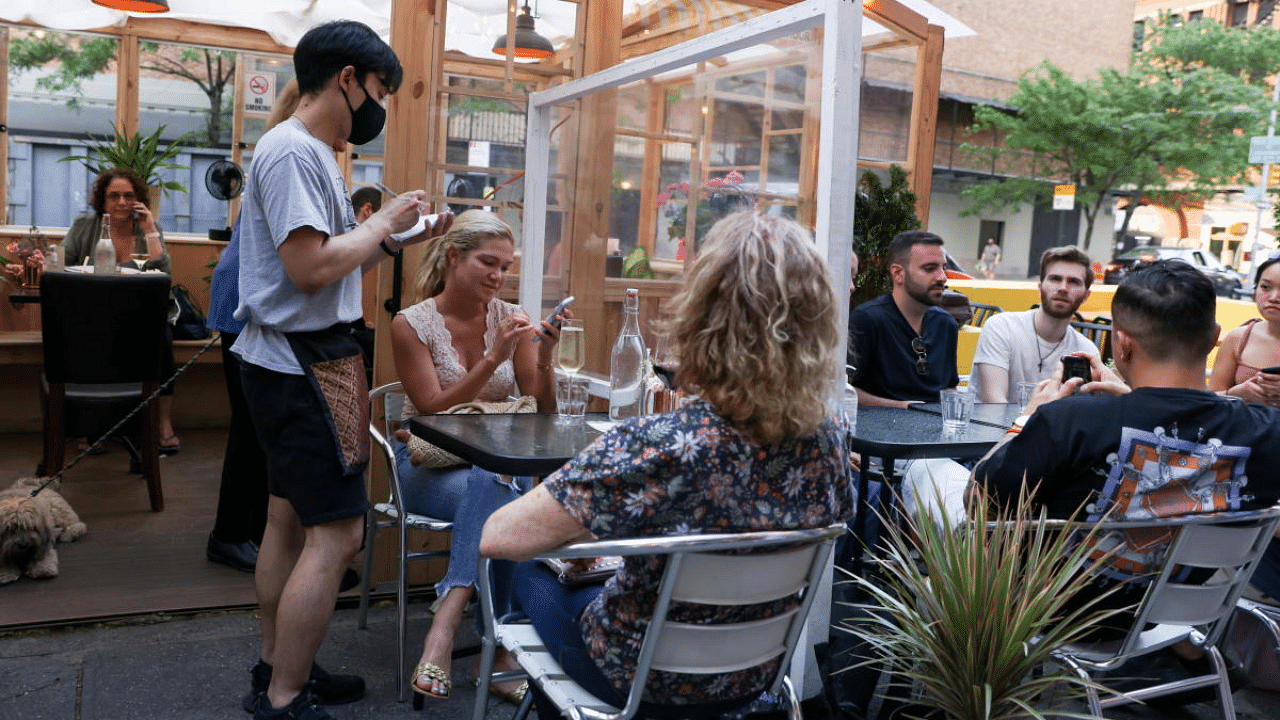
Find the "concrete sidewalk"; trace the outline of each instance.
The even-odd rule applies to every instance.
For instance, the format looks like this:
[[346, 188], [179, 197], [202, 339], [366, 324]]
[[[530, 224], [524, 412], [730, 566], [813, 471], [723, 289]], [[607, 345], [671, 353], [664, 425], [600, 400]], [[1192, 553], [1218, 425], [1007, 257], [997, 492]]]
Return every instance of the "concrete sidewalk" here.
[[[217, 612], [193, 616], [152, 615], [141, 619], [63, 628], [6, 632], [0, 642], [0, 720], [249, 720], [239, 705], [249, 686], [249, 668], [257, 657], [257, 620], [252, 612]], [[453, 665], [454, 696], [446, 701], [427, 699], [423, 713], [414, 713], [411, 704], [395, 701], [395, 610], [390, 606], [371, 609], [368, 629], [357, 629], [357, 609], [338, 609], [318, 661], [331, 672], [355, 672], [366, 677], [368, 694], [360, 702], [329, 708], [335, 719], [390, 718], [434, 720], [470, 718], [474, 700], [473, 656], [457, 659]], [[1108, 717], [1141, 720], [1208, 720], [1219, 717], [1216, 705], [1203, 703], [1167, 712], [1135, 707], [1112, 710]], [[1235, 695], [1238, 720], [1273, 720], [1280, 717], [1280, 694], [1245, 689]], [[410, 663], [416, 660], [429, 621], [423, 604], [414, 604], [410, 614]], [[510, 718], [514, 708], [493, 698], [488, 704], [487, 719]], [[460, 646], [476, 642], [469, 617], [460, 634]]]
[[[249, 688], [249, 668], [258, 658], [257, 619], [252, 612], [229, 612], [176, 617], [154, 615], [141, 619], [67, 628], [6, 632], [0, 642], [0, 720], [249, 720], [240, 703]], [[336, 720], [403, 717], [424, 720], [470, 718], [474, 700], [473, 656], [455, 660], [453, 697], [446, 701], [427, 698], [423, 713], [413, 713], [411, 702], [397, 703], [394, 677], [396, 628], [394, 607], [371, 609], [367, 630], [357, 629], [357, 609], [340, 609], [336, 613], [317, 662], [330, 671], [361, 674], [369, 687], [364, 700], [328, 709]], [[424, 605], [414, 604], [410, 612], [410, 664], [417, 660], [428, 624]], [[488, 718], [509, 718], [514, 708], [494, 698], [489, 705]], [[460, 634], [460, 646], [476, 643], [469, 618]]]

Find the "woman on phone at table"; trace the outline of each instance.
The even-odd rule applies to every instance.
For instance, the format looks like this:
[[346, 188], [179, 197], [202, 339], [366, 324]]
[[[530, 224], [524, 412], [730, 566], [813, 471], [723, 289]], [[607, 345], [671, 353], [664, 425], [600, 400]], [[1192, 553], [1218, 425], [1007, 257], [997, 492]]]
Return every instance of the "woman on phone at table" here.
[[[407, 397], [403, 417], [440, 412], [456, 404], [474, 401], [502, 401], [521, 394], [535, 397], [539, 412], [555, 412], [555, 395], [552, 365], [559, 331], [544, 322], [539, 329], [519, 307], [497, 298], [515, 256], [512, 228], [492, 213], [472, 209], [458, 216], [448, 233], [430, 242], [419, 279], [420, 302], [398, 313], [391, 326], [394, 363]], [[502, 477], [476, 467], [421, 468], [406, 443], [410, 439], [406, 430], [397, 433], [397, 463], [408, 511], [454, 521], [447, 576], [435, 587], [439, 604], [411, 683], [416, 693], [447, 699], [451, 686], [449, 670], [455, 634], [476, 584], [480, 530], [491, 512], [528, 490], [530, 479]], [[494, 690], [505, 699], [519, 702], [525, 685]], [[541, 330], [542, 343], [532, 342]]]
[[[155, 220], [149, 207], [149, 189], [138, 175], [126, 168], [114, 167], [102, 171], [95, 179], [91, 192], [91, 203], [96, 215], [77, 218], [64, 239], [67, 267], [80, 266], [87, 260], [91, 265], [95, 245], [101, 237], [104, 223], [109, 230], [118, 265], [145, 270], [171, 271], [170, 257], [167, 253], [161, 228]], [[172, 425], [173, 384], [163, 390], [158, 402], [160, 421], [160, 435], [159, 452], [165, 455], [177, 453], [182, 447]], [[172, 336], [168, 334], [162, 369], [163, 378], [167, 379], [174, 371]], [[135, 261], [143, 261], [140, 269]]]
[[[523, 497], [497, 510], [484, 527], [480, 551], [490, 557], [521, 560], [574, 541], [706, 532], [720, 533], [824, 527], [854, 515], [854, 474], [845, 440], [846, 427], [827, 404], [841, 363], [835, 298], [828, 269], [807, 231], [790, 219], [747, 212], [731, 215], [712, 226], [680, 292], [670, 301], [667, 331], [679, 361], [675, 382], [700, 396], [682, 409], [621, 422]], [[602, 700], [620, 707], [633, 679], [639, 642], [659, 591], [663, 558], [629, 556], [604, 586], [566, 587], [541, 563], [522, 563], [516, 568], [515, 597], [547, 647], [559, 648], [558, 658], [567, 675]], [[682, 717], [713, 717], [758, 696], [776, 666], [776, 661], [718, 676], [653, 673], [648, 679], [646, 699], [660, 705], [681, 705]], [[759, 619], [777, 611], [775, 607], [746, 605], [721, 608], [716, 621]], [[539, 718], [558, 715], [539, 697]]]
[[1255, 278], [1255, 302], [1262, 319], [1252, 319], [1228, 333], [1217, 352], [1209, 382], [1210, 390], [1241, 398], [1251, 403], [1275, 406], [1280, 404], [1280, 373], [1265, 371], [1280, 366], [1280, 254], [1274, 254], [1259, 265]]

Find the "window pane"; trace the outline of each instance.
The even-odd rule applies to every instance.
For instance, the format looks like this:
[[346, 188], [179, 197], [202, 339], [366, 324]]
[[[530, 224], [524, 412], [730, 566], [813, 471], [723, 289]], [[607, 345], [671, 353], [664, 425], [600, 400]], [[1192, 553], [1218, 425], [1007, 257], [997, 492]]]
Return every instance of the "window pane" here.
[[112, 136], [115, 114], [116, 77], [114, 62], [118, 44], [116, 38], [9, 27], [10, 70], [8, 99], [10, 168], [8, 194], [9, 224], [67, 227], [77, 213], [88, 211], [91, 173], [78, 162], [60, 162], [64, 157], [86, 155], [88, 136], [103, 138]]

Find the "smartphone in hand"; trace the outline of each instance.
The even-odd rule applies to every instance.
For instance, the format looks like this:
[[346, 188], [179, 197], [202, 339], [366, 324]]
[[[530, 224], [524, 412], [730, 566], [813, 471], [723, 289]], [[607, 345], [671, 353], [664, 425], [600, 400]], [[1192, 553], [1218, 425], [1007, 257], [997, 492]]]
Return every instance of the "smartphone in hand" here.
[[[561, 327], [562, 323], [558, 318], [565, 310], [575, 300], [575, 296], [568, 296], [555, 306], [545, 319], [546, 323], [557, 329]], [[539, 327], [539, 334], [534, 337], [535, 342], [540, 341], [543, 335], [549, 336]]]
[[1063, 369], [1063, 375], [1062, 379], [1064, 383], [1072, 377], [1079, 377], [1086, 383], [1092, 381], [1090, 363], [1088, 358], [1074, 355], [1066, 355], [1061, 358]]
[[1271, 367], [1260, 368], [1259, 372], [1267, 374], [1280, 374], [1280, 366], [1269, 366]]

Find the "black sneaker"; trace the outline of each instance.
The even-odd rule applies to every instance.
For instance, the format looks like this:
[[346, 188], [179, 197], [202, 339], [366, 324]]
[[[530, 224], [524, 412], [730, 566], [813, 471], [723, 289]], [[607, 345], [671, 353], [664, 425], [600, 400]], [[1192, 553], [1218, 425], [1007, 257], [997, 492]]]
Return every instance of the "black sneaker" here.
[[[365, 681], [360, 676], [349, 674], [330, 674], [313, 662], [310, 676], [306, 688], [318, 703], [326, 705], [335, 705], [353, 702], [362, 698], [365, 693]], [[243, 699], [242, 706], [246, 712], [254, 713], [263, 702], [272, 677], [272, 666], [260, 659], [251, 670], [251, 692]]]
[[334, 720], [332, 716], [319, 706], [317, 700], [311, 693], [305, 689], [283, 708], [277, 709], [271, 708], [263, 693], [262, 700], [254, 711], [254, 720]]

